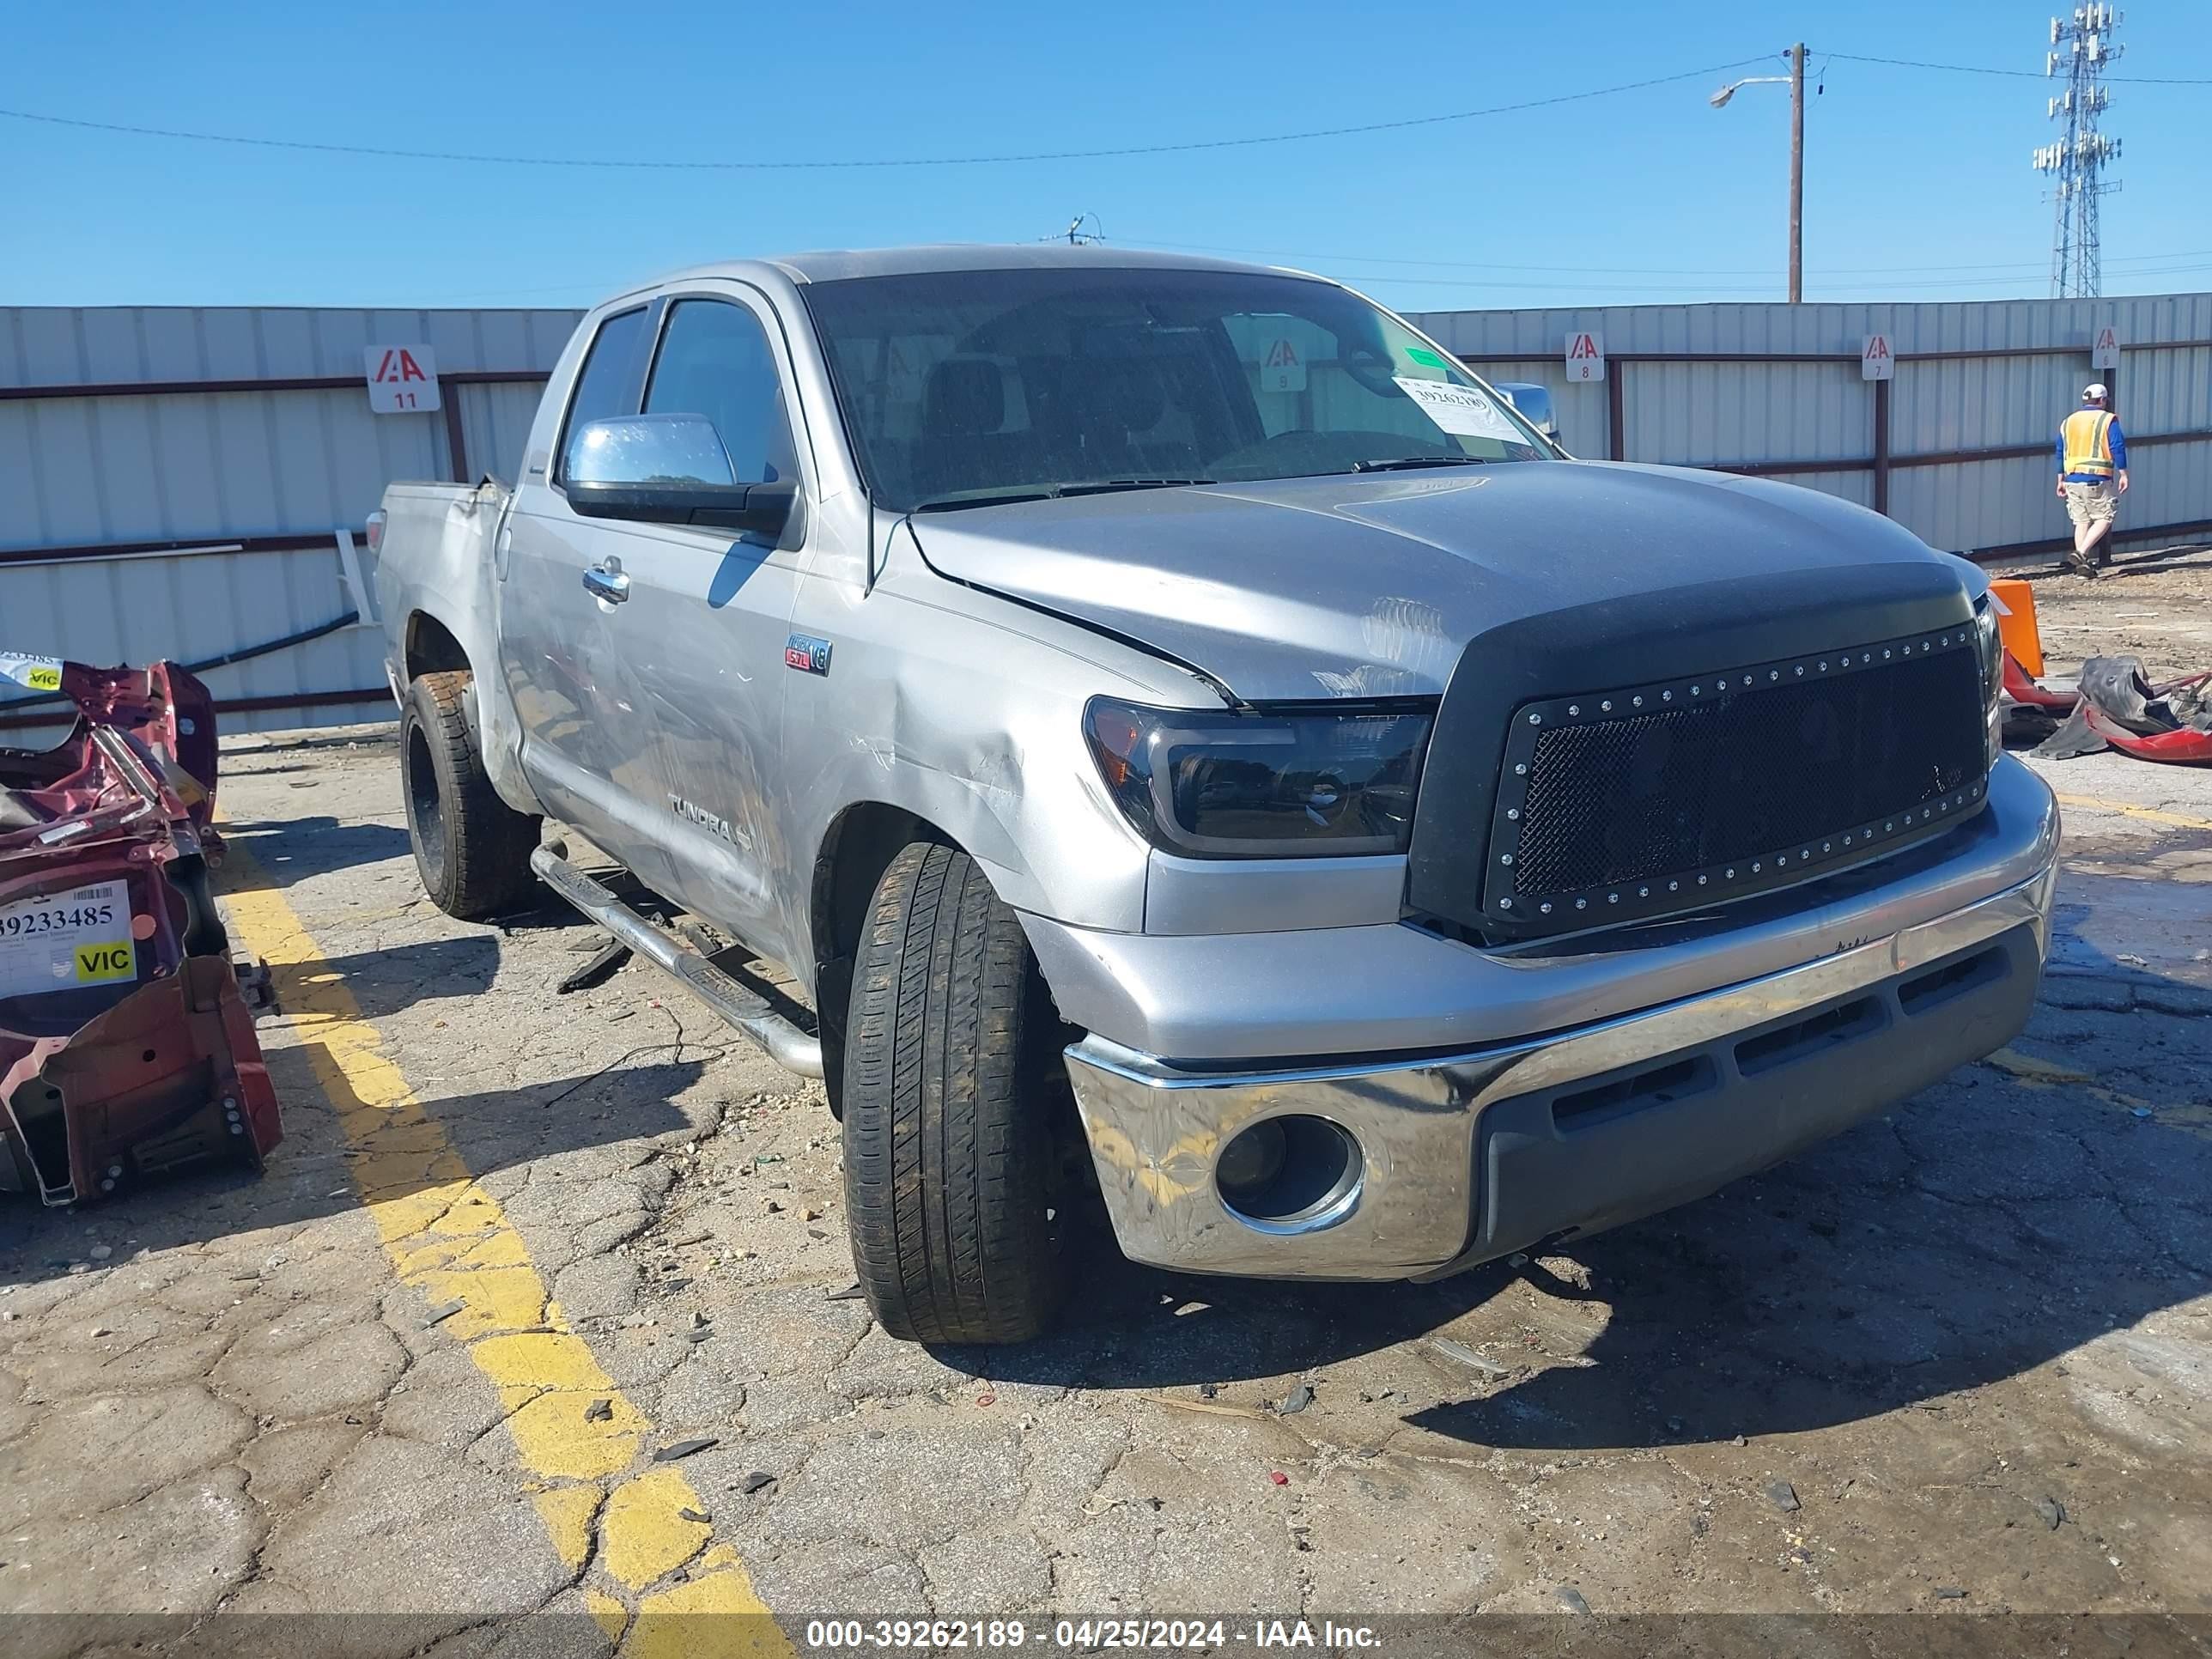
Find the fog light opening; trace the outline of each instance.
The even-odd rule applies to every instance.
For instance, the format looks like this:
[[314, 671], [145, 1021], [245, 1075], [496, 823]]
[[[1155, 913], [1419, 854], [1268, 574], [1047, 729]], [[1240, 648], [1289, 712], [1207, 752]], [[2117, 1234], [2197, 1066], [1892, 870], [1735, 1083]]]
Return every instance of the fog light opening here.
[[1267, 1118], [1241, 1131], [1223, 1148], [1215, 1165], [1216, 1189], [1224, 1206], [1240, 1220], [1263, 1231], [1315, 1231], [1344, 1218], [1356, 1204], [1364, 1169], [1359, 1146], [1349, 1133], [1328, 1120], [1305, 1114]]

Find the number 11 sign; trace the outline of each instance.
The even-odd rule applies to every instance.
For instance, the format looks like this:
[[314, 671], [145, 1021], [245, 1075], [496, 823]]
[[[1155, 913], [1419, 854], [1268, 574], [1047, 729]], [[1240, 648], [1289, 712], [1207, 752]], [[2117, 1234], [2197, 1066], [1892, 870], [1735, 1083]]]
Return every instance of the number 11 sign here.
[[425, 412], [440, 410], [442, 403], [433, 349], [425, 344], [405, 345], [370, 345], [364, 351], [369, 404], [373, 413], [381, 414]]

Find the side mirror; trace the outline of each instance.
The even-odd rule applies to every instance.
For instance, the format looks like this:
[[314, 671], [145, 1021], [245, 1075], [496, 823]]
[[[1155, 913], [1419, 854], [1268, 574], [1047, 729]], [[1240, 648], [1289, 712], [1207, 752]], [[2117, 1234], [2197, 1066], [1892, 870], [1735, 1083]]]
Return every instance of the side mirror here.
[[602, 519], [725, 528], [773, 539], [781, 535], [795, 507], [795, 483], [739, 483], [713, 422], [697, 415], [658, 414], [589, 422], [573, 436], [562, 483], [571, 507], [580, 515]]
[[1495, 382], [1495, 389], [1506, 397], [1519, 412], [1547, 437], [1557, 440], [1559, 428], [1551, 393], [1547, 386], [1536, 383]]

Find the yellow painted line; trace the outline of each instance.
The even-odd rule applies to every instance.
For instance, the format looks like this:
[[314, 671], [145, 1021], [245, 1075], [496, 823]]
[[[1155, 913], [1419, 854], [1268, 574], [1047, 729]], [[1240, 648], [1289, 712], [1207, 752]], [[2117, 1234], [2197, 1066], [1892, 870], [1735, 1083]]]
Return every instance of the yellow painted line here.
[[473, 1178], [439, 1123], [419, 1101], [373, 1025], [281, 891], [235, 842], [226, 857], [225, 904], [237, 939], [269, 967], [281, 1006], [347, 1139], [351, 1177], [400, 1280], [422, 1292], [427, 1311], [459, 1304], [435, 1328], [460, 1343], [499, 1392], [516, 1449], [553, 1546], [571, 1571], [592, 1563], [584, 1584], [588, 1611], [629, 1655], [793, 1654], [733, 1549], [709, 1544], [712, 1527], [684, 1517], [707, 1508], [678, 1466], [644, 1463], [654, 1431], [566, 1323], [501, 1206]]
[[2074, 1088], [2110, 1106], [2152, 1117], [2166, 1127], [2197, 1131], [2212, 1126], [2212, 1111], [2198, 1103], [2158, 1103], [2107, 1086], [2090, 1073], [2003, 1047], [1985, 1057], [1985, 1061], [2027, 1087], [2037, 1089]]
[[2124, 803], [2114, 802], [2094, 797], [2054, 792], [2057, 799], [2063, 805], [2108, 812], [2172, 827], [2212, 830], [2212, 819], [2204, 818]]
[[2022, 1082], [2039, 1086], [2090, 1085], [2097, 1082], [2094, 1075], [2002, 1047], [1986, 1057], [1987, 1061]]

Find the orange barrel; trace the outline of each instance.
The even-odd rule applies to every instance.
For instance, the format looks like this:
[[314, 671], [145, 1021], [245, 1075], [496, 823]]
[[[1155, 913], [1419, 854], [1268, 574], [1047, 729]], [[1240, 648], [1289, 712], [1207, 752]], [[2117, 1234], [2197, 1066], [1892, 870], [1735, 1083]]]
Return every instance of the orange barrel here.
[[1990, 583], [1990, 591], [2003, 608], [2000, 613], [2000, 631], [2003, 647], [2033, 678], [2040, 678], [2045, 667], [2033, 590], [2028, 581], [2014, 579], [1993, 579]]

